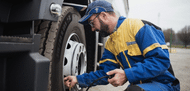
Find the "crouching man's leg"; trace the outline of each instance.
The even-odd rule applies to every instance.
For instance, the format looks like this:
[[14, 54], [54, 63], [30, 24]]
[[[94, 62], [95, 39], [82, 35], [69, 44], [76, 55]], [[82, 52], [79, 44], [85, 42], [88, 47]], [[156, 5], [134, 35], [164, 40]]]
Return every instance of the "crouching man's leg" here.
[[152, 82], [140, 84], [137, 84], [128, 86], [126, 90], [124, 91], [178, 91], [171, 85], [173, 84], [169, 83], [165, 84], [154, 81]]
[[131, 85], [133, 86], [129, 86], [125, 91], [145, 91], [145, 90], [137, 85]]

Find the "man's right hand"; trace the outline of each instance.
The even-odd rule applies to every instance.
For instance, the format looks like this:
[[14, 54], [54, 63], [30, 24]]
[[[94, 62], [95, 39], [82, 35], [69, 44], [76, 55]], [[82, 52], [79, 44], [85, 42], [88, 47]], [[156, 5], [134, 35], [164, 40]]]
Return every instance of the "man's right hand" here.
[[126, 83], [128, 79], [127, 78], [125, 74], [124, 70], [120, 69], [117, 69], [107, 72], [107, 75], [111, 75], [115, 74], [113, 78], [112, 79], [108, 79], [108, 82], [114, 86], [117, 87], [117, 86], [121, 86]]
[[68, 76], [64, 78], [64, 83], [67, 87], [71, 88], [74, 87], [77, 82], [77, 80], [76, 76]]

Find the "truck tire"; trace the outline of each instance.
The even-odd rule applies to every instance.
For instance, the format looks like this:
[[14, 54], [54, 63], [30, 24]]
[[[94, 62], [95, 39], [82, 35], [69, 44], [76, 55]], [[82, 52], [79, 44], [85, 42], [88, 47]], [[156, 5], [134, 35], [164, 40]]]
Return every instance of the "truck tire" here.
[[[63, 80], [64, 76], [72, 75], [78, 75], [86, 72], [87, 66], [87, 59], [86, 44], [84, 27], [80, 24], [79, 25], [78, 21], [81, 17], [79, 13], [72, 7], [66, 6], [65, 5], [62, 9], [62, 13], [57, 22], [47, 21], [43, 20], [39, 21], [35, 21], [35, 32], [39, 34], [41, 34], [41, 42], [39, 52], [42, 55], [50, 59], [49, 74], [49, 76], [48, 91], [66, 91], [69, 89], [64, 85]], [[72, 90], [73, 91], [77, 91], [82, 90], [77, 84]]]

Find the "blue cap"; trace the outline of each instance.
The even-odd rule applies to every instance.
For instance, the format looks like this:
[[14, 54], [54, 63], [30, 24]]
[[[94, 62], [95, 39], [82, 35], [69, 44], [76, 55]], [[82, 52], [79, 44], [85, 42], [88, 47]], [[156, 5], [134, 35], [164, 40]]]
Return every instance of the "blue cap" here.
[[103, 0], [97, 0], [88, 5], [85, 15], [79, 20], [79, 23], [84, 24], [88, 24], [88, 19], [94, 14], [104, 12], [110, 12], [114, 11], [111, 3], [108, 2]]

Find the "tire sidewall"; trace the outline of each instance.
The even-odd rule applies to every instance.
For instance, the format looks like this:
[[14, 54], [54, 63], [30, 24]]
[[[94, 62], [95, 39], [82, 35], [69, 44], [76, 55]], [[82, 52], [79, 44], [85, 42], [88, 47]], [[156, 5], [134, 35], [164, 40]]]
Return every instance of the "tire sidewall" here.
[[[55, 90], [63, 91], [63, 61], [65, 50], [66, 44], [69, 37], [72, 33], [76, 33], [78, 35], [80, 43], [83, 43], [86, 47], [85, 34], [84, 29], [82, 25], [78, 23], [78, 21], [80, 18], [80, 16], [77, 11], [74, 8], [72, 9], [66, 13], [65, 12], [65, 17], [63, 18], [61, 23], [61, 27], [59, 27], [56, 41], [55, 49], [57, 49], [54, 52], [52, 67], [52, 89]], [[68, 24], [66, 29], [63, 29], [64, 24], [67, 24], [63, 22], [68, 19], [65, 18], [71, 17], [72, 21]], [[63, 39], [62, 40], [61, 47], [59, 46], [61, 48], [56, 48], [60, 43], [59, 44], [59, 40], [62, 36]], [[63, 35], [59, 34], [62, 32], [65, 34]], [[61, 52], [56, 52], [59, 51]]]

